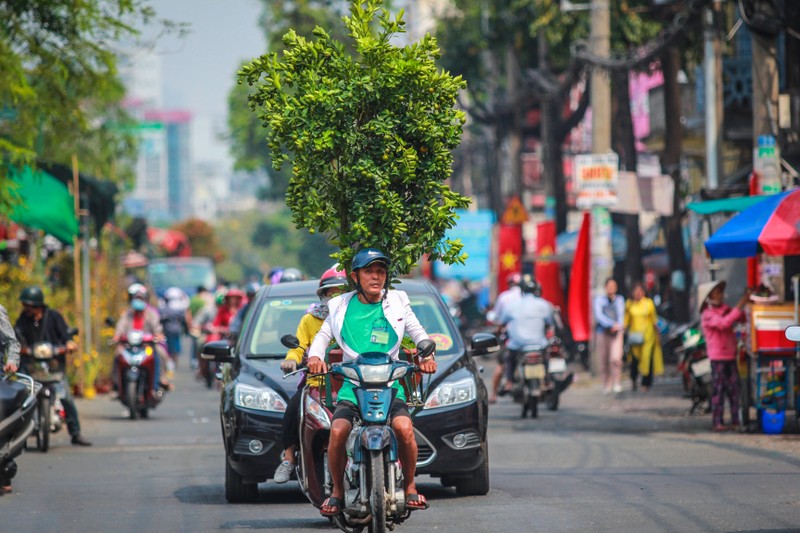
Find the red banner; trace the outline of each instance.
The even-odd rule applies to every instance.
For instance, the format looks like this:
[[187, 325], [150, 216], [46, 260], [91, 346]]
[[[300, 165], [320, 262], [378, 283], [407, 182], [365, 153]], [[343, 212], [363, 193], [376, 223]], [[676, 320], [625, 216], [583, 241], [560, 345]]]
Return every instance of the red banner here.
[[568, 319], [574, 341], [589, 341], [591, 332], [590, 317], [590, 222], [590, 214], [585, 212], [576, 245], [576, 249], [569, 283], [568, 306]]
[[498, 275], [497, 286], [498, 294], [508, 288], [506, 282], [509, 275], [515, 273], [521, 272], [522, 238], [522, 226], [518, 224], [501, 224], [499, 225], [498, 246], [498, 265], [497, 269]]
[[535, 278], [542, 288], [542, 297], [554, 305], [562, 309], [564, 308], [564, 300], [563, 291], [560, 282], [560, 269], [559, 264], [547, 258], [556, 255], [556, 226], [555, 221], [547, 221], [537, 225], [536, 250], [537, 258], [534, 269]]

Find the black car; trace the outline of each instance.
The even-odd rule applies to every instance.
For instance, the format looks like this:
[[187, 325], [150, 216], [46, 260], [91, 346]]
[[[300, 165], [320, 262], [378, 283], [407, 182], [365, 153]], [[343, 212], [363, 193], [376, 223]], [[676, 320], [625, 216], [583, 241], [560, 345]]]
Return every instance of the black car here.
[[[205, 349], [207, 355], [215, 354], [218, 361], [222, 362], [223, 388], [221, 395], [221, 422], [226, 455], [225, 495], [229, 502], [253, 501], [258, 495], [257, 484], [270, 479], [281, 460], [281, 424], [286, 405], [297, 388], [299, 375], [284, 379], [279, 366], [287, 351], [280, 341], [281, 335], [294, 334], [301, 317], [316, 301], [317, 280], [267, 285], [258, 293], [245, 318], [241, 336], [231, 350]], [[413, 310], [432, 339], [436, 341], [438, 369], [435, 375], [423, 379], [426, 402], [424, 407], [412, 415], [419, 449], [417, 473], [440, 477], [443, 485], [452, 486], [462, 495], [483, 495], [489, 491], [487, 426], [488, 404], [487, 391], [474, 360], [469, 356], [463, 340], [436, 288], [429, 281], [403, 280], [395, 287], [408, 293]], [[475, 339], [483, 351], [497, 346], [497, 340]]]

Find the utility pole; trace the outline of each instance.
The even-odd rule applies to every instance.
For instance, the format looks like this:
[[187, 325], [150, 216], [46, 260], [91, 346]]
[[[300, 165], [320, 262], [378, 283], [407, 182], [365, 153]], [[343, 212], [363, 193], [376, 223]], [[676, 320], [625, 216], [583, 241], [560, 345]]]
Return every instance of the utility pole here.
[[709, 189], [715, 189], [719, 187], [719, 178], [721, 171], [721, 149], [720, 134], [722, 122], [721, 103], [721, 81], [720, 44], [717, 19], [719, 14], [719, 2], [715, 0], [712, 6], [707, 7], [703, 10], [704, 24], [704, 93], [705, 105], [706, 183]]
[[[592, 72], [591, 91], [592, 127], [592, 152], [596, 154], [605, 154], [611, 150], [611, 103], [610, 78], [606, 72], [599, 68], [594, 68]], [[610, 50], [610, 21], [609, 0], [591, 0], [591, 29], [590, 44], [594, 55], [608, 58]]]

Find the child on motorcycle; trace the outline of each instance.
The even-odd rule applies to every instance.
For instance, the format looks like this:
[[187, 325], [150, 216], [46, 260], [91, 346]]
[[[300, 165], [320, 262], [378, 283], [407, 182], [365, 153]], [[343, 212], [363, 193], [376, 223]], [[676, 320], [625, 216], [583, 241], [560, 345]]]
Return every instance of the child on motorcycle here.
[[[284, 360], [281, 364], [281, 369], [286, 373], [294, 372], [305, 357], [305, 353], [328, 315], [328, 308], [327, 304], [330, 299], [344, 292], [348, 283], [344, 272], [336, 264], [321, 275], [317, 294], [320, 299], [320, 304], [314, 304], [302, 318], [297, 328], [296, 336], [300, 343], [299, 347], [289, 350]], [[288, 403], [283, 420], [283, 460], [276, 470], [273, 478], [276, 483], [284, 483], [289, 480], [295, 467], [295, 457], [297, 448], [299, 444], [299, 419], [300, 403], [303, 385], [316, 386], [321, 385], [321, 378], [310, 378], [307, 382], [301, 381], [297, 390]]]

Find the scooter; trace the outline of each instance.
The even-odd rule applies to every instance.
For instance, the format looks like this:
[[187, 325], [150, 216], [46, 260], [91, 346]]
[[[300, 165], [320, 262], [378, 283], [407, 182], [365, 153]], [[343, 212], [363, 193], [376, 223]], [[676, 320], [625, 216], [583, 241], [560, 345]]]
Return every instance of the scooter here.
[[[22, 367], [37, 383], [42, 384], [37, 403], [37, 412], [33, 434], [36, 440], [37, 449], [44, 453], [48, 452], [50, 441], [50, 435], [59, 431], [66, 423], [66, 415], [60, 400], [66, 395], [63, 383], [64, 374], [59, 359], [67, 353], [67, 346], [57, 346], [47, 342], [38, 342], [29, 347], [23, 346], [20, 351]], [[76, 329], [72, 329], [71, 334], [77, 333]]]
[[150, 409], [155, 408], [163, 398], [164, 391], [156, 381], [156, 366], [157, 362], [156, 343], [153, 335], [139, 330], [132, 330], [118, 339], [115, 360], [115, 378], [118, 385], [119, 397], [122, 403], [128, 408], [129, 417], [132, 421], [138, 417], [148, 418]]
[[677, 369], [681, 376], [685, 395], [691, 399], [692, 403], [690, 414], [694, 414], [696, 410], [700, 409], [701, 415], [710, 411], [709, 401], [711, 396], [711, 365], [705, 349], [705, 341], [701, 332], [694, 327], [685, 331], [682, 336], [682, 344], [675, 351], [679, 358]]
[[522, 405], [521, 417], [524, 418], [530, 413], [531, 418], [538, 418], [539, 402], [544, 402], [549, 411], [557, 411], [560, 401], [560, 394], [572, 383], [573, 373], [568, 370], [566, 360], [563, 354], [560, 338], [552, 337], [546, 345], [528, 345], [517, 351], [514, 374], [515, 378], [511, 391], [513, 401]]
[[23, 452], [27, 438], [34, 431], [37, 399], [41, 391], [42, 385], [38, 383], [30, 376], [20, 373], [15, 373], [16, 380], [12, 380], [10, 375], [0, 375], [0, 486], [10, 485], [11, 479], [17, 474], [17, 463], [13, 460]]
[[[405, 521], [412, 512], [406, 507], [402, 469], [399, 460], [397, 440], [388, 418], [389, 408], [395, 396], [391, 383], [416, 370], [415, 364], [393, 360], [385, 353], [372, 352], [361, 354], [356, 360], [345, 363], [332, 362], [328, 374], [350, 380], [356, 387], [356, 394], [359, 399], [359, 415], [346, 442], [347, 462], [344, 478], [345, 500], [343, 512], [331, 518], [336, 526], [349, 533], [358, 533], [366, 528], [375, 533], [382, 533]], [[327, 458], [327, 446], [332, 416], [330, 404], [321, 398], [316, 388], [304, 387], [301, 405], [300, 446], [297, 476], [304, 493], [318, 509], [331, 492], [332, 484]], [[422, 359], [434, 351], [436, 345], [431, 341], [423, 341], [418, 348], [418, 357]], [[300, 345], [295, 337], [287, 335], [281, 338], [283, 344], [291, 349]]]

